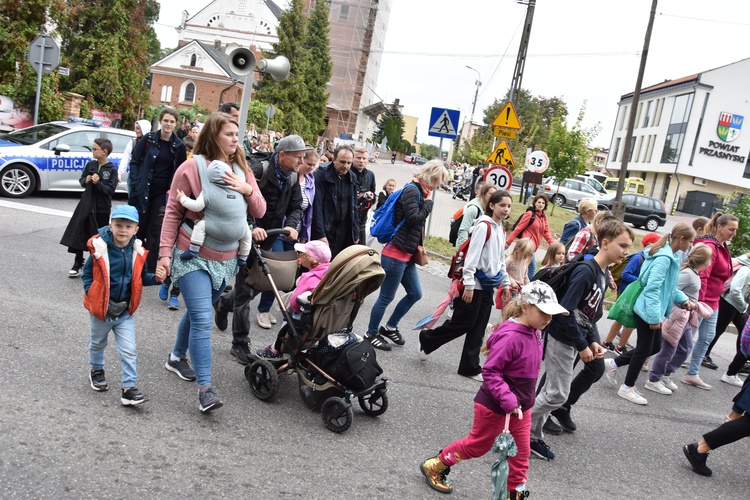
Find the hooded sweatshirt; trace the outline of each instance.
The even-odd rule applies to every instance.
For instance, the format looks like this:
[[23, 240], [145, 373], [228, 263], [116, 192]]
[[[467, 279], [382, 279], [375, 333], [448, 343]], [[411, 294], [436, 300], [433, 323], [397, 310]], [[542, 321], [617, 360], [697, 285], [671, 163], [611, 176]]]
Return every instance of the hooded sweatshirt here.
[[644, 261], [639, 278], [644, 286], [643, 290], [634, 305], [634, 312], [648, 324], [659, 324], [666, 317], [668, 318], [673, 305], [680, 305], [687, 301], [688, 297], [677, 287], [680, 270], [679, 260], [669, 245], [665, 245], [652, 256], [646, 253]]
[[302, 273], [290, 298], [290, 308], [296, 312], [300, 312], [301, 308], [296, 299], [302, 294], [308, 291], [313, 291], [323, 278], [330, 265], [330, 261], [326, 263], [320, 263], [308, 272]]
[[[118, 167], [118, 172], [120, 180], [124, 179], [129, 170], [129, 165], [136, 142], [141, 138], [134, 138], [133, 140], [129, 141], [124, 150], [123, 155]], [[139, 120], [136, 122], [140, 127], [143, 135], [145, 135], [151, 131], [151, 123], [147, 120]]]
[[535, 400], [535, 387], [542, 360], [543, 346], [540, 331], [512, 320], [504, 322], [487, 340], [488, 356], [482, 370], [483, 383], [475, 397], [474, 401], [499, 414], [508, 414], [520, 405], [523, 411], [533, 408]]
[[720, 296], [724, 291], [724, 283], [732, 276], [732, 268], [731, 257], [726, 243], [720, 244], [714, 236], [707, 235], [699, 239], [695, 239], [695, 243], [703, 243], [709, 246], [712, 251], [711, 263], [709, 267], [705, 268], [700, 271], [701, 285], [699, 300], [710, 306], [714, 311], [718, 309]]
[[[505, 241], [505, 232], [502, 226], [486, 215], [482, 215], [474, 224], [471, 230], [471, 240], [465, 258], [462, 278], [466, 290], [483, 289], [475, 277], [477, 271], [482, 271], [487, 276], [495, 276], [501, 273], [501, 286], [507, 289], [510, 285], [510, 280], [506, 270], [504, 253]], [[488, 240], [487, 235], [488, 230], [492, 231]]]
[[733, 277], [729, 289], [721, 295], [725, 300], [741, 313], [746, 310], [747, 304], [744, 299], [743, 294], [744, 289], [750, 282], [750, 258], [746, 255], [740, 255], [736, 260], [739, 266]]

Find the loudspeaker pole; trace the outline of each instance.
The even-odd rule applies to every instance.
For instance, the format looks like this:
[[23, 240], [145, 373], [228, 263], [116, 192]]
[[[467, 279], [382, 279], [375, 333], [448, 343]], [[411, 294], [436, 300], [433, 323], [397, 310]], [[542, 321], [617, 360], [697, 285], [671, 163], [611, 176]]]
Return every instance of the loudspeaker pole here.
[[249, 105], [251, 98], [252, 88], [254, 84], [254, 67], [253, 70], [245, 77], [240, 112], [239, 124], [241, 128], [241, 138], [244, 142], [247, 126], [247, 118], [249, 110]]

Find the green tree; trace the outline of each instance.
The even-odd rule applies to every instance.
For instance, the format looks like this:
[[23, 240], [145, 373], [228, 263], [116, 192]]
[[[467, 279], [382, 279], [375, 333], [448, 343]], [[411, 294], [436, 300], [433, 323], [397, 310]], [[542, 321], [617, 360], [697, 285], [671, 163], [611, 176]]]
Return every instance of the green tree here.
[[[738, 230], [732, 240], [730, 247], [731, 252], [734, 257], [746, 254], [750, 251], [750, 196], [734, 192], [728, 195], [725, 199], [725, 203], [724, 212], [737, 216], [739, 220]], [[737, 198], [737, 205], [732, 209], [727, 203]]]
[[434, 145], [430, 144], [422, 143], [420, 146], [420, 154], [428, 159], [437, 159], [438, 155], [438, 147]]
[[264, 57], [272, 58], [278, 55], [283, 55], [289, 59], [291, 70], [288, 78], [281, 82], [276, 82], [267, 75], [261, 78], [255, 89], [255, 98], [260, 101], [273, 104], [277, 109], [283, 112], [279, 120], [274, 120], [278, 128], [288, 134], [294, 133], [302, 136], [309, 141], [314, 139], [311, 135], [309, 121], [300, 108], [308, 101], [308, 88], [305, 79], [308, 73], [307, 67], [309, 55], [309, 51], [306, 45], [307, 18], [303, 14], [303, 0], [292, 0], [288, 9], [282, 13], [279, 19], [278, 35], [280, 40], [273, 45], [271, 53]]
[[589, 148], [591, 140], [599, 133], [600, 127], [599, 123], [590, 129], [583, 128], [582, 122], [585, 115], [586, 103], [584, 102], [574, 126], [570, 130], [563, 119], [556, 117], [552, 119], [548, 141], [545, 148], [550, 160], [550, 165], [545, 174], [553, 177], [558, 185], [563, 180], [574, 177], [586, 170], [590, 156]]
[[[403, 136], [405, 123], [399, 107], [396, 103], [392, 103], [387, 109], [386, 113], [382, 114], [379, 118], [377, 129], [373, 135], [373, 138], [376, 143], [381, 143], [384, 137], [388, 138], [387, 147], [394, 151], [404, 152], [402, 153], [410, 153], [403, 150], [404, 145]], [[409, 149], [412, 147], [409, 143]]]
[[62, 38], [62, 64], [70, 69], [70, 76], [60, 81], [60, 90], [69, 90], [86, 96], [92, 104], [105, 111], [122, 112], [124, 123], [132, 123], [136, 118], [138, 105], [147, 105], [150, 99], [149, 91], [143, 84], [149, 73], [148, 63], [161, 51], [152, 26], [159, 14], [159, 3], [155, 0], [69, 0], [51, 10], [52, 18], [57, 22], [58, 32]]
[[311, 144], [316, 145], [316, 140], [325, 130], [326, 107], [328, 100], [327, 85], [332, 75], [332, 62], [330, 54], [329, 25], [329, 2], [324, 0], [318, 0], [312, 10], [307, 30], [308, 62], [305, 67], [305, 80], [308, 92], [306, 101], [301, 109], [308, 122], [308, 129], [306, 137]]

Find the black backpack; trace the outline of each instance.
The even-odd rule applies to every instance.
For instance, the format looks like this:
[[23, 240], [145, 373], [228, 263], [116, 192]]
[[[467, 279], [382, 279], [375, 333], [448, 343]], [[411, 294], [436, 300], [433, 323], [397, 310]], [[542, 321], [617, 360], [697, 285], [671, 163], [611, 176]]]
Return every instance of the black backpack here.
[[[451, 222], [450, 226], [449, 239], [450, 243], [455, 246], [457, 242], [458, 233], [463, 219], [465, 214], [465, 209], [461, 216]], [[480, 213], [477, 216], [477, 218], [482, 215], [480, 209]]]
[[524, 215], [525, 215], [525, 212], [531, 211], [531, 216], [528, 223], [524, 229], [520, 232], [516, 238], [518, 239], [522, 238], [523, 233], [526, 229], [532, 225], [535, 219], [535, 214], [536, 210], [532, 205], [526, 209], [524, 213], [521, 214], [513, 225], [509, 232], [514, 231]]
[[570, 261], [559, 267], [549, 267], [539, 270], [534, 276], [532, 281], [537, 280], [547, 283], [554, 291], [559, 301], [562, 299], [567, 291], [569, 279], [574, 269], [580, 265], [587, 265], [591, 267], [592, 271], [596, 272], [593, 266], [599, 266], [593, 258], [584, 260], [585, 253], [580, 253]]
[[335, 379], [349, 389], [356, 391], [362, 391], [374, 385], [376, 378], [384, 372], [377, 362], [375, 351], [371, 343], [365, 340], [357, 343], [353, 343], [345, 347], [339, 355], [337, 359], [335, 370], [333, 375]]

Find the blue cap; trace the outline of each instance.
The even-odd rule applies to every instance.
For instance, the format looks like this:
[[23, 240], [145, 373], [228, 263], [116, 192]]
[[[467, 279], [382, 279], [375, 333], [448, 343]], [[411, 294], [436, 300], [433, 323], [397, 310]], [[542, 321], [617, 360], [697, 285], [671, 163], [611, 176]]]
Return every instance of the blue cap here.
[[114, 208], [111, 214], [111, 219], [125, 219], [130, 220], [136, 223], [139, 223], [139, 217], [137, 209], [131, 205], [123, 204], [124, 205], [119, 205]]

